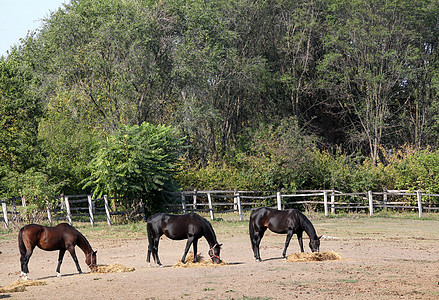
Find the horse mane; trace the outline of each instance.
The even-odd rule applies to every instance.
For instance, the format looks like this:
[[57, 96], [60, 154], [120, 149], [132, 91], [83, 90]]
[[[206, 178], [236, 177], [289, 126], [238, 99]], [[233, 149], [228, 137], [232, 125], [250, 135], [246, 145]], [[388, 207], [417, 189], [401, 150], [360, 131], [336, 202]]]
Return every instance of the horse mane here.
[[91, 252], [93, 251], [91, 246], [89, 242], [82, 233], [75, 229], [77, 231], [78, 235], [78, 243], [77, 245], [82, 249], [85, 254], [86, 250], [90, 250]]
[[299, 218], [302, 226], [304, 230], [308, 235], [310, 239], [315, 239], [317, 238], [317, 234], [315, 229], [313, 225], [309, 219], [302, 213], [300, 211], [296, 211], [299, 213]]
[[[201, 217], [201, 220], [202, 218], [204, 224], [205, 224], [206, 227], [207, 225], [208, 230], [211, 235], [213, 239], [213, 243], [218, 243], [217, 240], [216, 235], [210, 222], [206, 220], [207, 219]], [[214, 245], [210, 245], [211, 247]]]

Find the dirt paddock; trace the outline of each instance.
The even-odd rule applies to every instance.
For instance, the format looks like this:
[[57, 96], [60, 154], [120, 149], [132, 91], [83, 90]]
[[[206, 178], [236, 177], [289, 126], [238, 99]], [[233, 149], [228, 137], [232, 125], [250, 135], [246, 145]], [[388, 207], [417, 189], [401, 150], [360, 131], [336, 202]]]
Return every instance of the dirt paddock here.
[[[149, 266], [145, 263], [147, 244], [147, 239], [141, 223], [136, 231], [127, 226], [119, 228], [102, 225], [88, 230], [86, 225], [78, 228], [88, 239], [94, 249], [98, 251], [98, 263], [110, 265], [116, 263], [135, 268], [135, 271], [119, 273], [90, 273], [84, 262], [84, 254], [77, 248], [78, 259], [85, 274], [78, 275], [71, 256], [66, 252], [61, 270], [62, 277], [56, 278], [57, 252], [48, 252], [36, 249], [29, 262], [30, 279], [47, 282], [45, 286], [29, 286], [22, 292], [0, 294], [0, 299], [198, 299], [414, 299], [439, 299], [439, 221], [362, 217], [358, 218], [317, 219], [313, 221], [318, 234], [327, 236], [321, 243], [320, 251], [333, 251], [341, 255], [342, 260], [307, 262], [289, 262], [280, 258], [286, 236], [267, 232], [261, 243], [262, 262], [254, 262], [248, 235], [248, 222], [212, 222], [219, 241], [222, 245], [221, 256], [228, 264], [220, 267], [186, 268], [175, 268], [171, 267], [182, 257], [185, 241], [172, 241], [163, 237], [159, 246], [159, 255], [164, 267]], [[0, 287], [16, 281], [19, 275], [19, 258], [16, 235], [0, 238]], [[298, 252], [299, 247], [294, 235], [286, 254]], [[207, 257], [208, 245], [204, 239], [199, 242], [199, 253]], [[310, 251], [305, 238], [306, 252]]]

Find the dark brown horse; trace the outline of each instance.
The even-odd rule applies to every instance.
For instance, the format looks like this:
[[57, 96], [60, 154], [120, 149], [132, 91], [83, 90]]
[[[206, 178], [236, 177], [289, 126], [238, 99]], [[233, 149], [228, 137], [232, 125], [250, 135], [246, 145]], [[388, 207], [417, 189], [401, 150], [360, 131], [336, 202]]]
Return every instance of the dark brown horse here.
[[78, 272], [82, 273], [75, 251], [75, 246], [77, 246], [85, 253], [85, 261], [92, 271], [96, 266], [96, 251], [94, 251], [85, 237], [77, 230], [68, 224], [62, 223], [54, 227], [50, 227], [34, 224], [24, 226], [19, 232], [18, 241], [20, 253], [21, 271], [21, 275], [27, 279], [28, 273], [29, 273], [28, 266], [29, 260], [36, 245], [42, 250], [51, 251], [59, 250], [58, 264], [56, 270], [58, 278], [60, 275], [60, 269], [66, 249], [70, 253], [76, 265]]
[[283, 234], [287, 234], [284, 251], [283, 251], [282, 256], [286, 259], [286, 251], [291, 239], [292, 235], [296, 233], [299, 243], [301, 252], [304, 252], [302, 237], [303, 231], [307, 233], [310, 239], [309, 245], [313, 253], [314, 252], [319, 252], [320, 238], [316, 234], [315, 228], [306, 216], [296, 209], [280, 210], [264, 207], [253, 210], [250, 216], [249, 229], [251, 242], [255, 258], [257, 261], [261, 261], [259, 246], [262, 238], [267, 228], [276, 233]]
[[158, 213], [147, 218], [147, 230], [149, 243], [147, 257], [147, 262], [150, 263], [150, 258], [151, 252], [155, 262], [160, 266], [162, 266], [158, 256], [158, 246], [160, 238], [163, 234], [169, 238], [175, 240], [180, 240], [187, 239], [186, 247], [181, 261], [184, 262], [191, 245], [193, 245], [194, 258], [194, 262], [197, 262], [197, 244], [199, 239], [204, 236], [208, 243], [210, 248], [208, 253], [214, 264], [215, 263], [220, 263], [220, 250], [221, 244], [218, 243], [215, 233], [210, 223], [205, 219], [194, 213], [191, 213], [183, 215], [174, 215], [162, 213]]

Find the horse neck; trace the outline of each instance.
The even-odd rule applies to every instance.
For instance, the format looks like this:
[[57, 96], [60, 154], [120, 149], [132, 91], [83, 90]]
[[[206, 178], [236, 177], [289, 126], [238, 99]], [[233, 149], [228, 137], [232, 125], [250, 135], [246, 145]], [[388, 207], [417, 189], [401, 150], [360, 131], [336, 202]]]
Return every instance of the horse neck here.
[[86, 255], [92, 252], [93, 252], [92, 248], [88, 241], [82, 234], [78, 232], [78, 245], [79, 247]]
[[317, 236], [315, 228], [306, 216], [302, 214], [301, 219], [301, 223], [304, 230], [306, 232], [310, 239], [317, 239]]
[[205, 227], [204, 234], [205, 237], [208, 243], [211, 248], [216, 244], [218, 243], [216, 237], [215, 233], [210, 223], [206, 221], [204, 227]]

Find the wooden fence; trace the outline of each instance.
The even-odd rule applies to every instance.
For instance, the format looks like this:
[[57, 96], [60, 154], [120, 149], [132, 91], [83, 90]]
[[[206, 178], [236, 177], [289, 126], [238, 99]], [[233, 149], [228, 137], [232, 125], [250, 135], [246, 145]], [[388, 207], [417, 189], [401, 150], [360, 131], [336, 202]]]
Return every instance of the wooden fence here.
[[[176, 193], [173, 194], [175, 200], [180, 198], [180, 201], [175, 201], [168, 206], [170, 210], [186, 213], [191, 211], [198, 212], [209, 212], [211, 220], [214, 220], [216, 213], [234, 212], [238, 214], [240, 220], [243, 220], [243, 211], [252, 209], [253, 207], [268, 206], [275, 207], [278, 209], [283, 209], [300, 205], [305, 206], [313, 206], [318, 210], [322, 208], [326, 217], [330, 214], [335, 214], [336, 210], [359, 211], [367, 211], [371, 217], [377, 209], [388, 210], [392, 209], [409, 210], [416, 210], [421, 219], [423, 211], [438, 211], [437, 201], [430, 201], [436, 197], [439, 197], [439, 194], [424, 193], [420, 191], [412, 192], [405, 190], [385, 190], [382, 192], [374, 192], [370, 191], [355, 193], [344, 193], [334, 190], [316, 190], [296, 191], [293, 193], [273, 192], [225, 191], [199, 191], [195, 190]], [[306, 198], [312, 198], [307, 201]]]
[[[66, 220], [71, 226], [73, 223], [73, 218], [80, 219], [88, 218], [92, 226], [94, 225], [95, 217], [101, 215], [105, 215], [107, 224], [111, 226], [111, 216], [123, 214], [127, 213], [127, 211], [117, 211], [114, 204], [112, 208], [109, 203], [122, 198], [116, 197], [109, 197], [105, 196], [101, 198], [93, 199], [91, 195], [63, 195], [54, 198], [52, 202], [46, 201], [46, 211], [43, 213], [51, 225], [54, 220]], [[11, 198], [1, 200], [3, 214], [2, 218], [5, 228], [9, 228], [10, 220], [15, 221], [20, 215], [21, 210], [25, 210], [28, 206], [27, 202], [25, 198]], [[20, 209], [16, 206], [21, 207]]]
[[[173, 193], [169, 194], [170, 201], [166, 205], [169, 212], [208, 212], [212, 221], [216, 214], [233, 212], [239, 216], [239, 220], [244, 221], [243, 212], [256, 207], [266, 206], [281, 209], [300, 206], [307, 206], [312, 209], [324, 211], [325, 216], [336, 213], [336, 210], [351, 211], [367, 211], [371, 217], [376, 210], [408, 210], [417, 211], [420, 219], [424, 211], [439, 211], [437, 198], [439, 194], [425, 193], [420, 191], [412, 192], [404, 190], [385, 190], [381, 192], [374, 192], [344, 193], [334, 190], [315, 190], [297, 191], [293, 193], [277, 192], [266, 192], [227, 190], [223, 191], [199, 191], [195, 190]], [[61, 220], [66, 220], [72, 225], [73, 219], [88, 218], [93, 227], [95, 216], [105, 215], [107, 224], [111, 226], [111, 216], [129, 213], [125, 211], [118, 211], [115, 206], [114, 201], [121, 198], [104, 196], [103, 198], [93, 199], [91, 195], [60, 195], [53, 204], [47, 203], [47, 208], [45, 214], [50, 224], [54, 219]], [[1, 200], [3, 214], [0, 218], [4, 223], [5, 227], [9, 228], [9, 219], [15, 220], [18, 214], [17, 203], [21, 203], [21, 207], [26, 207], [26, 199], [20, 198], [12, 198]]]

